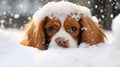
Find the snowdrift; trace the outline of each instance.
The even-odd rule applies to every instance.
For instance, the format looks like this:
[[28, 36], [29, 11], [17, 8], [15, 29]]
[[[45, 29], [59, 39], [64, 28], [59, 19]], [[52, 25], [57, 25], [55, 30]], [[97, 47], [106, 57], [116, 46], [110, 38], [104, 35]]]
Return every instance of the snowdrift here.
[[[85, 44], [80, 44], [82, 45], [78, 48], [70, 48], [66, 49], [60, 48], [59, 49], [51, 48], [47, 50], [43, 51], [39, 50], [35, 48], [30, 47], [26, 47], [19, 44], [19, 42], [21, 39], [23, 35], [23, 31], [11, 30], [1, 30], [0, 28], [0, 67], [119, 67], [120, 65], [120, 52], [119, 43], [117, 42], [108, 43], [104, 44], [100, 44], [97, 46], [88, 46]], [[108, 37], [112, 38], [111, 35], [112, 35], [111, 32], [107, 32]]]

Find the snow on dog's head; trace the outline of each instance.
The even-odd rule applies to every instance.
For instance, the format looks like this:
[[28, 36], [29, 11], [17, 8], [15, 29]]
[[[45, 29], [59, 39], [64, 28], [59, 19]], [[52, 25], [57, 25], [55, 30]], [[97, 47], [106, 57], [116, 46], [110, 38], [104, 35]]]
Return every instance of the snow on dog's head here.
[[119, 42], [120, 40], [120, 29], [119, 31], [120, 27], [120, 14], [114, 18], [112, 22], [112, 30], [117, 41]]
[[95, 23], [97, 19], [93, 20], [94, 19], [91, 15], [90, 10], [86, 7], [78, 5], [68, 2], [62, 1], [58, 1], [60, 2], [50, 2], [48, 3], [37, 11], [35, 13], [31, 22], [26, 25], [27, 31], [25, 39], [21, 42], [24, 45], [36, 47], [40, 49], [45, 49], [53, 47], [62, 47], [66, 48], [73, 47], [77, 47], [80, 43], [84, 42], [91, 45], [95, 45], [99, 43], [103, 43], [104, 42], [104, 38], [105, 36], [103, 32], [99, 26]]
[[91, 15], [90, 10], [86, 7], [78, 5], [68, 2], [62, 1], [58, 1], [60, 2], [49, 2], [44, 6], [34, 13], [33, 18], [33, 19], [36, 25], [38, 23], [47, 16], [52, 19], [52, 18], [56, 17], [62, 20], [66, 18], [68, 15], [74, 14], [76, 14], [72, 16], [76, 19], [79, 19], [81, 17], [78, 15], [82, 14], [87, 15], [85, 16], [91, 17]]

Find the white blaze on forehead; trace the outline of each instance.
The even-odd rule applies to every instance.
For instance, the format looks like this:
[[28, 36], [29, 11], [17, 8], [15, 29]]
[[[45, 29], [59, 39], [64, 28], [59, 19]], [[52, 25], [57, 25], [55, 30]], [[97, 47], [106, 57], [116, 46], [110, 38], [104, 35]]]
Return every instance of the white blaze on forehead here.
[[51, 19], [55, 17], [59, 19], [64, 18], [65, 18], [69, 15], [74, 14], [76, 15], [72, 15], [74, 19], [75, 17], [76, 20], [80, 18], [80, 14], [83, 14], [89, 17], [91, 17], [91, 15], [90, 10], [86, 7], [78, 5], [68, 2], [62, 1], [58, 1], [60, 2], [49, 2], [44, 6], [34, 13], [33, 17], [33, 21], [34, 21], [36, 25], [38, 23], [47, 16]]

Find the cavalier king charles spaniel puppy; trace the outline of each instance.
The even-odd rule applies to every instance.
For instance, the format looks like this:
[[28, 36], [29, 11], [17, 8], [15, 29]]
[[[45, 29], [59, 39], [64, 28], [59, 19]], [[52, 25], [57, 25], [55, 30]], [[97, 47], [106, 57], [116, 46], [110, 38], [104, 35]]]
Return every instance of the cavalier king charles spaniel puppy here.
[[95, 21], [93, 20], [89, 9], [85, 7], [68, 2], [62, 1], [58, 2], [51, 2], [47, 4], [43, 7], [38, 10], [33, 16], [32, 20], [28, 23], [27, 23], [25, 27], [26, 27], [26, 34], [24, 38], [21, 43], [22, 44], [26, 46], [31, 46], [37, 48], [41, 50], [45, 50], [49, 48], [55, 48], [60, 47], [64, 48], [77, 47], [82, 43], [85, 43], [89, 45], [96, 45], [100, 43], [104, 43], [105, 41], [105, 35], [103, 31]]

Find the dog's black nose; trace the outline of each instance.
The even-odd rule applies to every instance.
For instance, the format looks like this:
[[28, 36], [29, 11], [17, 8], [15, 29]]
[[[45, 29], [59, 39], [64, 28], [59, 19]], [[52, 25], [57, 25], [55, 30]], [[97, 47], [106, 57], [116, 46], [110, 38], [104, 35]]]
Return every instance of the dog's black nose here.
[[56, 42], [58, 46], [65, 47], [63, 48], [68, 48], [69, 46], [68, 45], [68, 41], [70, 40], [65, 40], [65, 38], [59, 37], [55, 39]]

